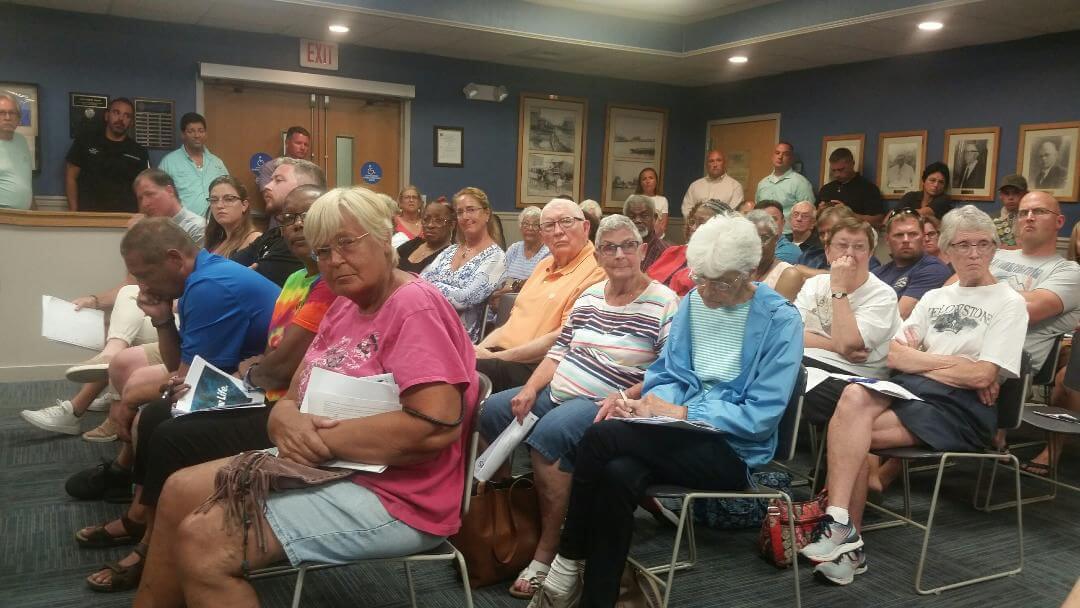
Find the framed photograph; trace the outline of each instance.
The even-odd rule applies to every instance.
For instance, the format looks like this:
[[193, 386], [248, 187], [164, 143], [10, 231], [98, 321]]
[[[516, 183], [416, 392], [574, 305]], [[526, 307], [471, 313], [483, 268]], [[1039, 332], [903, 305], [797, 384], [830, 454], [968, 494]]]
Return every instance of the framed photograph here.
[[433, 131], [434, 166], [459, 168], [463, 167], [463, 127], [434, 126]]
[[39, 134], [39, 114], [40, 102], [38, 85], [29, 83], [7, 82], [0, 82], [0, 91], [13, 95], [18, 102], [20, 116], [16, 132], [24, 137], [31, 153], [32, 171], [36, 173], [40, 172], [41, 162], [41, 154]]
[[1080, 121], [1068, 122], [1048, 123], [1021, 125], [1017, 161], [1017, 172], [1025, 177], [1031, 190], [1042, 190], [1050, 193], [1060, 201], [1077, 202], [1080, 194], [1080, 181], [1077, 176], [1080, 165], [1080, 156], [1077, 152], [1077, 145], [1080, 140]]
[[907, 192], [920, 190], [920, 175], [925, 165], [927, 131], [886, 132], [879, 134], [878, 169], [878, 185], [884, 199], [899, 199]]
[[975, 201], [993, 201], [997, 195], [995, 189], [1000, 132], [998, 127], [952, 129], [945, 131], [945, 147], [942, 157], [949, 168], [951, 177], [950, 192], [953, 199]]
[[864, 166], [865, 134], [846, 134], [848, 135], [823, 136], [821, 160], [821, 185], [827, 184], [832, 181], [829, 169], [829, 157], [836, 149], [845, 148], [852, 152], [854, 159], [854, 171], [861, 172]]
[[604, 208], [621, 210], [625, 199], [637, 189], [637, 177], [644, 168], [653, 168], [658, 177], [657, 189], [662, 192], [668, 111], [663, 108], [610, 104], [607, 107], [601, 204]]
[[517, 173], [516, 206], [544, 205], [552, 198], [562, 194], [571, 195], [575, 201], [582, 201], [587, 103], [585, 99], [527, 93], [520, 95], [519, 118], [518, 167]]

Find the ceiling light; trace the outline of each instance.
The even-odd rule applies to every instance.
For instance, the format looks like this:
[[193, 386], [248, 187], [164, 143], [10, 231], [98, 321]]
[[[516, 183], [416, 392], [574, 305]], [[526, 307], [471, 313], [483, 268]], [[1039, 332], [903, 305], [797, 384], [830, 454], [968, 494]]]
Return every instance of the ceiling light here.
[[732, 63], [739, 64], [743, 64], [748, 62], [748, 58], [743, 55], [734, 55], [736, 56], [729, 57], [728, 61]]
[[926, 21], [918, 24], [918, 29], [925, 31], [937, 31], [943, 29], [943, 23], [935, 21]]
[[334, 33], [347, 33], [351, 30], [348, 26], [339, 24], [333, 24], [329, 26], [329, 30]]

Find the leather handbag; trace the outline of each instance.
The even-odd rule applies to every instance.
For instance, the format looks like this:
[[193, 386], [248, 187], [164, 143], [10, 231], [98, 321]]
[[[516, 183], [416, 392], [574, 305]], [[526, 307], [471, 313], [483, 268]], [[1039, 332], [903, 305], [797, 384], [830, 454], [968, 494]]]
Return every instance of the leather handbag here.
[[528, 475], [500, 482], [477, 482], [468, 513], [464, 516], [460, 531], [449, 540], [464, 556], [468, 569], [470, 587], [476, 588], [513, 578], [532, 560], [540, 535], [540, 518], [537, 494], [533, 480]]
[[806, 546], [810, 541], [813, 531], [824, 516], [827, 503], [827, 494], [823, 491], [811, 500], [791, 503], [794, 517], [795, 538], [793, 542], [788, 524], [786, 503], [779, 499], [770, 499], [759, 537], [759, 549], [763, 558], [779, 568], [786, 568], [790, 566], [798, 550]]

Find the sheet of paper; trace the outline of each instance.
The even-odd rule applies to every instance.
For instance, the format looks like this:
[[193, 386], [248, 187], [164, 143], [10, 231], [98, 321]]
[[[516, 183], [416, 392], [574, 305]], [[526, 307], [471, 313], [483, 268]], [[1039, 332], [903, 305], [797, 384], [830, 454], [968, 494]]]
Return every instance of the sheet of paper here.
[[[356, 398], [398, 404], [400, 397], [399, 390], [391, 374], [383, 374], [365, 377], [352, 377], [321, 368], [314, 368], [310, 375], [305, 394], [300, 406], [300, 411], [304, 413], [317, 413], [311, 410], [313, 397], [317, 394], [326, 396]], [[353, 418], [371, 414], [358, 413], [358, 415], [334, 417]]]
[[896, 398], [908, 400], [923, 400], [903, 387], [890, 381], [864, 377], [832, 373], [829, 376], [850, 382], [859, 384], [865, 388]]
[[350, 397], [325, 393], [308, 389], [304, 400], [307, 404], [307, 413], [330, 418], [344, 420], [364, 417], [389, 412], [402, 410], [400, 403], [396, 398], [392, 400], [376, 399], [364, 396]]
[[818, 368], [811, 367], [807, 367], [807, 376], [804, 394], [808, 393], [829, 377], [829, 372]]
[[515, 417], [510, 423], [477, 459], [474, 468], [474, 475], [477, 480], [484, 481], [489, 481], [494, 474], [526, 436], [538, 420], [537, 416], [530, 412], [520, 424]]
[[678, 428], [688, 430], [711, 432], [722, 432], [706, 422], [698, 421], [691, 421], [662, 416], [648, 417], [616, 418], [615, 419], [630, 423], [664, 426], [671, 428]]
[[195, 355], [184, 381], [192, 388], [174, 404], [172, 410], [174, 417], [191, 413], [248, 407], [255, 407], [264, 405], [264, 396], [261, 392], [247, 391], [242, 381], [212, 365], [200, 356]]
[[[339, 468], [376, 473], [382, 473], [387, 468], [386, 465], [370, 465], [338, 460], [333, 460], [322, 464], [320, 467], [327, 468]], [[262, 450], [278, 458], [278, 447], [273, 447]]]
[[42, 295], [42, 336], [47, 339], [99, 351], [104, 347], [105, 338], [104, 315], [103, 311], [85, 308], [75, 312], [73, 303], [52, 296]]

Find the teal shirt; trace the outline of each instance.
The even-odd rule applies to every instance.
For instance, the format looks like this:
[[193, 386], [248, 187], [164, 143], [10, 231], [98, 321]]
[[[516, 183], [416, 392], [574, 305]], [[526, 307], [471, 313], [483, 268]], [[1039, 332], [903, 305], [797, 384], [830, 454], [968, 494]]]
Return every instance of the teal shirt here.
[[737, 377], [742, 370], [741, 361], [745, 328], [750, 309], [750, 301], [733, 307], [708, 308], [699, 296], [699, 291], [694, 289], [687, 297], [689, 304], [693, 368], [702, 384], [702, 390], [697, 397], [702, 397], [718, 382], [726, 383]]
[[209, 185], [215, 178], [229, 173], [223, 161], [204, 147], [202, 167], [198, 169], [182, 145], [180, 148], [169, 153], [160, 161], [159, 168], [169, 174], [177, 185], [177, 193], [183, 206], [201, 217], [205, 217], [208, 206]]
[[[791, 209], [795, 204], [801, 201], [809, 201], [813, 204], [816, 200], [816, 196], [810, 183], [805, 177], [791, 169], [779, 177], [771, 173], [765, 177], [758, 183], [755, 196], [755, 202], [765, 200], [774, 200], [780, 203], [784, 209], [785, 218], [789, 217]], [[785, 223], [785, 233], [790, 233], [790, 225]]]
[[30, 209], [32, 201], [32, 164], [29, 148], [24, 136], [15, 132], [12, 141], [0, 140], [0, 208]]

